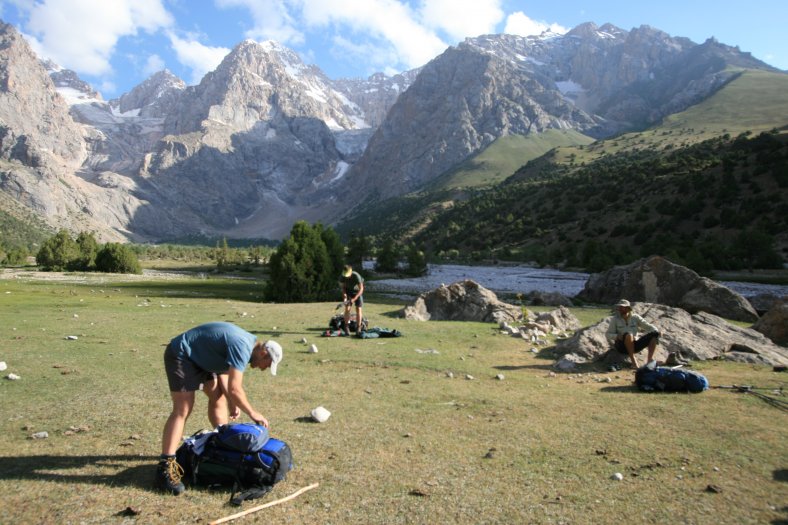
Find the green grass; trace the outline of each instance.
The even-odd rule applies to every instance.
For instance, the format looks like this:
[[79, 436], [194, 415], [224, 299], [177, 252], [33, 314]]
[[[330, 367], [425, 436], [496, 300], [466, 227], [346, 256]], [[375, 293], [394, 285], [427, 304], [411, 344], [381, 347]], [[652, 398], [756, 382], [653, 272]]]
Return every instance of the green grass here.
[[733, 137], [749, 131], [754, 135], [776, 129], [784, 129], [788, 124], [788, 74], [756, 70], [743, 70], [740, 75], [707, 99], [681, 112], [670, 115], [661, 123], [641, 132], [634, 132], [596, 142], [590, 147], [563, 146], [556, 151], [554, 158], [556, 162], [567, 164], [578, 164], [587, 163], [606, 155], [614, 155], [620, 152], [655, 148], [668, 150], [696, 143], [727, 134]]
[[434, 189], [450, 189], [464, 187], [492, 186], [501, 182], [510, 176], [519, 168], [531, 160], [539, 157], [556, 147], [584, 145], [592, 143], [593, 139], [573, 130], [551, 130], [527, 136], [515, 135], [504, 136], [496, 140], [482, 152], [462, 164], [457, 168], [440, 177], [428, 186]]
[[[21, 381], [0, 380], [0, 487], [3, 523], [204, 523], [238, 511], [226, 505], [229, 494], [192, 489], [177, 499], [150, 490], [169, 402], [162, 363], [163, 346], [175, 334], [207, 320], [229, 320], [264, 338], [275, 337], [286, 349], [278, 377], [252, 370], [244, 382], [252, 402], [271, 421], [271, 434], [290, 443], [297, 468], [263, 502], [285, 496], [316, 481], [321, 486], [297, 499], [237, 521], [241, 523], [605, 523], [617, 522], [764, 523], [786, 518], [786, 415], [751, 396], [716, 389], [697, 395], [640, 394], [633, 389], [627, 372], [550, 375], [550, 361], [533, 354], [522, 340], [500, 335], [492, 324], [448, 322], [410, 322], [394, 317], [401, 304], [370, 297], [365, 311], [372, 324], [402, 330], [403, 338], [370, 340], [320, 338], [336, 303], [273, 305], [255, 301], [256, 283], [214, 279], [205, 280], [57, 282], [0, 279], [0, 358]], [[786, 377], [767, 368], [711, 361], [697, 366], [716, 385], [747, 383], [767, 387], [785, 386]], [[207, 427], [205, 399], [199, 396], [187, 433]], [[321, 404], [333, 413], [324, 425], [304, 421], [310, 410]], [[606, 314], [602, 309], [576, 309], [583, 323], [590, 324]], [[116, 515], [130, 505], [140, 512], [135, 520]], [[27, 439], [35, 431], [50, 432], [47, 440]], [[705, 492], [709, 483], [722, 488], [721, 495]], [[88, 431], [65, 435], [69, 427], [89, 427]], [[309, 355], [303, 337], [320, 349]], [[609, 479], [617, 471], [626, 477], [621, 483]]]

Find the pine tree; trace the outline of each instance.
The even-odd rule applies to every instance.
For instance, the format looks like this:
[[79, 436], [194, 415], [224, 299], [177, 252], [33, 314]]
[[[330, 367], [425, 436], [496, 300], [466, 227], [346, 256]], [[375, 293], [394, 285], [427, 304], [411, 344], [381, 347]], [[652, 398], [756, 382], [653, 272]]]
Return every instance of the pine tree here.
[[326, 300], [336, 293], [337, 279], [328, 251], [320, 235], [322, 227], [312, 227], [304, 221], [298, 221], [291, 229], [290, 237], [283, 242], [272, 256], [269, 264], [270, 270], [270, 278], [266, 294], [270, 300], [281, 302], [312, 302]]
[[375, 268], [376, 272], [389, 273], [397, 272], [399, 255], [393, 239], [389, 238], [384, 243], [377, 255]]

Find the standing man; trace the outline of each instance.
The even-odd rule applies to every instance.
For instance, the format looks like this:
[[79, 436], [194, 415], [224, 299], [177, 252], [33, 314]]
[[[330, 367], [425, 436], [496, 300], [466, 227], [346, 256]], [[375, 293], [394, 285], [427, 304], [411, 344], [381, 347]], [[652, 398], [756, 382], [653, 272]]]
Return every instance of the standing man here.
[[343, 271], [341, 281], [344, 306], [344, 333], [349, 336], [349, 324], [351, 308], [355, 303], [356, 309], [356, 335], [360, 335], [362, 330], [362, 311], [363, 303], [364, 281], [363, 277], [358, 273], [354, 271], [350, 265], [345, 265]]
[[208, 417], [211, 424], [216, 427], [238, 418], [243, 411], [256, 423], [268, 427], [268, 420], [250, 404], [243, 387], [243, 378], [246, 365], [263, 370], [270, 368], [272, 375], [276, 375], [277, 367], [283, 356], [282, 347], [272, 339], [261, 343], [255, 336], [233, 324], [225, 322], [212, 322], [195, 327], [177, 336], [169, 342], [164, 354], [164, 361], [172, 402], [172, 411], [164, 427], [160, 462], [157, 469], [156, 483], [158, 488], [176, 495], [185, 491], [181, 480], [183, 472], [174, 457], [183, 435], [186, 421], [191, 413], [195, 402], [195, 393], [201, 386], [208, 399]]
[[[655, 352], [660, 334], [655, 326], [649, 323], [642, 316], [632, 313], [631, 303], [627, 300], [623, 299], [616, 304], [617, 311], [611, 319], [606, 334], [607, 339], [619, 353], [628, 355], [635, 370], [639, 367], [635, 354], [648, 347], [647, 363], [651, 361]], [[636, 339], [638, 332], [645, 333], [642, 337]]]

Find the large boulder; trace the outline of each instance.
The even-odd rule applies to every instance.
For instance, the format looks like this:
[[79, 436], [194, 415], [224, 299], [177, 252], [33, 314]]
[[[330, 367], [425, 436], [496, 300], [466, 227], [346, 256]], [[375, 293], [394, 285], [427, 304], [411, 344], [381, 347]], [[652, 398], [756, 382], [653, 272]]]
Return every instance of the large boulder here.
[[788, 346], [788, 302], [784, 302], [774, 306], [767, 312], [751, 328], [763, 334], [777, 344], [784, 346]]
[[537, 315], [536, 318], [536, 323], [546, 323], [552, 327], [553, 327], [553, 332], [569, 332], [577, 330], [581, 327], [580, 323], [576, 316], [573, 315], [569, 309], [561, 305], [559, 308], [548, 312], [544, 312]]
[[443, 285], [429, 292], [420, 295], [413, 304], [404, 308], [402, 314], [407, 319], [424, 321], [429, 320], [446, 320], [492, 322], [514, 322], [522, 319], [522, 309], [518, 306], [502, 302], [497, 298], [496, 294], [472, 280], [464, 280], [447, 286]]
[[773, 308], [778, 306], [783, 303], [788, 301], [788, 296], [779, 296], [768, 293], [761, 293], [747, 298], [748, 300], [759, 315], [763, 316], [767, 312]]
[[[754, 330], [736, 326], [717, 316], [704, 312], [691, 314], [683, 309], [648, 303], [634, 303], [633, 311], [641, 315], [659, 329], [661, 335], [655, 358], [663, 361], [668, 354], [674, 352], [684, 359], [703, 360], [720, 359], [759, 364], [788, 365], [788, 350], [775, 344], [761, 333]], [[606, 318], [598, 323], [577, 332], [570, 338], [558, 342], [555, 347], [556, 355], [561, 357], [572, 356], [575, 362], [610, 361], [620, 361], [625, 357], [612, 349], [605, 336], [611, 318]]]
[[707, 312], [728, 319], [749, 322], [758, 320], [758, 314], [749, 302], [743, 296], [716, 282], [704, 277], [685, 267], [675, 264], [660, 256], [653, 256], [625, 266], [617, 266], [605, 272], [590, 275], [584, 288], [577, 297], [582, 300], [595, 303], [612, 304], [623, 298], [633, 301], [641, 301], [661, 304], [682, 308], [690, 313]]

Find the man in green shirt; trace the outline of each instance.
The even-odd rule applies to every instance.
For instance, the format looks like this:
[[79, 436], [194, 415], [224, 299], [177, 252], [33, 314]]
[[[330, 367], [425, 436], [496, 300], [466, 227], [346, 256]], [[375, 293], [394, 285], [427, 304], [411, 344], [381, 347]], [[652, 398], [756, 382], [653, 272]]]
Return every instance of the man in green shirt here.
[[160, 489], [177, 495], [183, 492], [182, 470], [175, 459], [175, 454], [182, 437], [186, 421], [193, 409], [196, 391], [202, 389], [208, 398], [208, 419], [215, 428], [237, 418], [244, 412], [256, 423], [268, 427], [268, 420], [250, 404], [243, 387], [243, 378], [246, 365], [263, 370], [270, 368], [272, 375], [276, 375], [277, 367], [283, 356], [282, 346], [272, 340], [258, 341], [254, 335], [233, 324], [225, 322], [213, 322], [197, 326], [173, 338], [165, 350], [164, 361], [172, 402], [172, 410], [163, 430], [161, 458], [158, 466], [156, 482]]
[[360, 274], [354, 271], [350, 265], [345, 265], [343, 271], [341, 281], [344, 306], [344, 325], [343, 329], [346, 335], [349, 335], [349, 324], [351, 313], [351, 306], [356, 305], [356, 335], [360, 335], [362, 330], [362, 323], [363, 319], [362, 315], [364, 284], [364, 279]]

